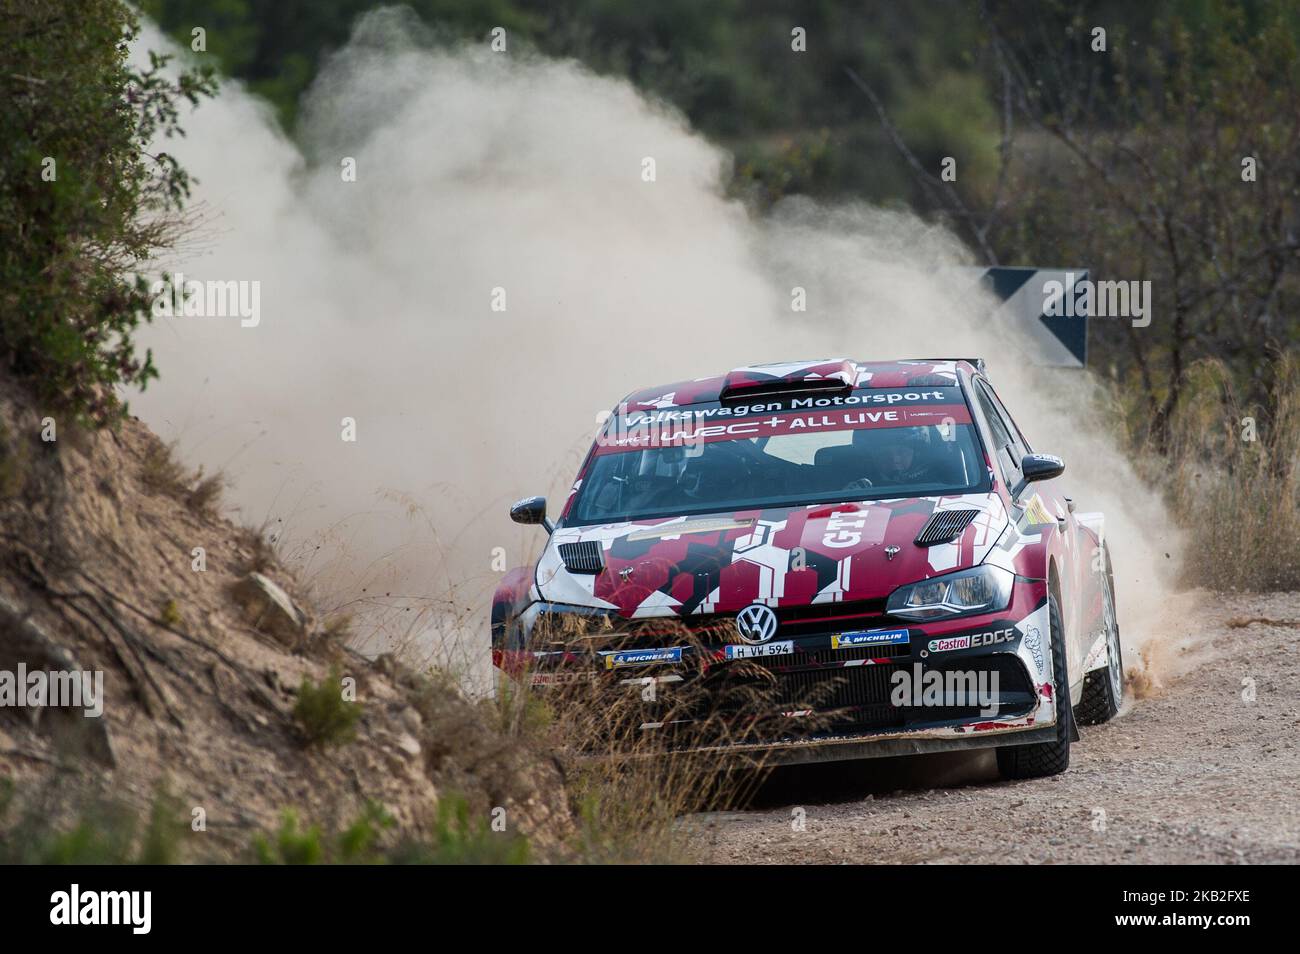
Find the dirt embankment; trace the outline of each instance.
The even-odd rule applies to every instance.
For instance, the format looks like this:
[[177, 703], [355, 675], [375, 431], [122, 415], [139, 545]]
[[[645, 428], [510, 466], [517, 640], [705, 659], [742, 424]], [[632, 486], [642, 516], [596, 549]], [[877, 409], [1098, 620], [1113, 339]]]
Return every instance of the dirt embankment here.
[[1182, 647], [1164, 668], [1174, 674], [1126, 707], [1110, 724], [1082, 728], [1068, 772], [1050, 779], [1011, 783], [998, 781], [991, 754], [930, 756], [782, 770], [766, 786], [754, 810], [694, 816], [705, 860], [727, 863], [1298, 863], [1300, 854], [1300, 593], [1206, 598], [1173, 641]]
[[[373, 664], [347, 648], [345, 634], [313, 614], [308, 598], [258, 535], [217, 516], [211, 486], [178, 468], [152, 432], [132, 418], [116, 429], [87, 433], [58, 421], [54, 441], [41, 440], [49, 422], [0, 378], [0, 671], [77, 669], [103, 672], [103, 715], [86, 719], [79, 711], [29, 705], [0, 707], [0, 780], [10, 779], [19, 798], [38, 791], [72, 818], [87, 798], [105, 795], [145, 809], [163, 787], [176, 797], [188, 823], [194, 808], [204, 809], [207, 831], [182, 852], [188, 858], [239, 857], [255, 831], [277, 828], [284, 809], [327, 828], [347, 825], [376, 800], [397, 820], [393, 832], [418, 838], [436, 824], [438, 803], [451, 795], [467, 800], [475, 818], [504, 807], [507, 827], [533, 835], [537, 847], [564, 834], [567, 815], [555, 770], [494, 730], [489, 716], [445, 684], [434, 684], [385, 657]], [[343, 677], [355, 678], [360, 714], [352, 741], [329, 746], [304, 744], [306, 722], [295, 710], [302, 684], [332, 685]], [[275, 604], [253, 573], [283, 589], [282, 607]]]

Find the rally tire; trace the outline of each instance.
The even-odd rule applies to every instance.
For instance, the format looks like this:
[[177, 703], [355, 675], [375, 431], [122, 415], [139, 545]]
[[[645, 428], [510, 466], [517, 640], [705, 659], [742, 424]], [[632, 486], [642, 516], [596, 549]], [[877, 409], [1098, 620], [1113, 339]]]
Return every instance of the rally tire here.
[[1028, 745], [1003, 746], [996, 749], [997, 763], [1000, 775], [1005, 779], [1018, 780], [1051, 776], [1065, 771], [1069, 765], [1072, 728], [1072, 717], [1061, 614], [1055, 593], [1050, 593], [1048, 599], [1050, 636], [1053, 676], [1053, 697], [1057, 704], [1056, 737], [1053, 741]]
[[1084, 674], [1084, 686], [1080, 703], [1076, 710], [1077, 721], [1085, 726], [1106, 723], [1119, 711], [1123, 696], [1123, 665], [1119, 630], [1115, 605], [1113, 583], [1109, 557], [1107, 552], [1105, 574], [1103, 578], [1103, 601], [1107, 646], [1107, 666]]

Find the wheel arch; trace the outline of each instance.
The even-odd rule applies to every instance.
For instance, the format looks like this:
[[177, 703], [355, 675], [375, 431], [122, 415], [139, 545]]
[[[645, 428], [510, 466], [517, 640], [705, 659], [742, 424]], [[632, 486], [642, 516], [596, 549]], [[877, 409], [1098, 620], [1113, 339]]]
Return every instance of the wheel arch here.
[[494, 649], [501, 649], [512, 643], [521, 641], [521, 633], [515, 624], [519, 617], [532, 601], [531, 590], [533, 583], [533, 566], [520, 566], [508, 571], [496, 588], [493, 598], [491, 614], [491, 642]]

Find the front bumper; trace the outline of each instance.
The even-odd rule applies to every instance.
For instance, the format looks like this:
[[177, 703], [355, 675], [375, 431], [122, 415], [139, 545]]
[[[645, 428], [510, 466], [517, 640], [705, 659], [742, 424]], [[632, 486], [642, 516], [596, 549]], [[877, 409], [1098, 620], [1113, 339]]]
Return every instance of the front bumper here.
[[[630, 644], [588, 639], [585, 650], [556, 649], [529, 639], [532, 649], [494, 649], [494, 662], [505, 674], [543, 689], [587, 678], [609, 680], [641, 693], [653, 683], [641, 730], [670, 736], [692, 751], [761, 758], [768, 763], [791, 763], [915, 754], [990, 746], [1026, 744], [1055, 737], [1056, 710], [1053, 694], [1045, 587], [1037, 581], [1018, 580], [1008, 609], [995, 614], [920, 624], [882, 617], [878, 608], [824, 603], [815, 614], [786, 621], [768, 645], [782, 650], [772, 655], [740, 660], [726, 658], [726, 616], [710, 620], [723, 625], [685, 644], [641, 627]], [[710, 693], [709, 686], [732, 689], [738, 679], [762, 682], [765, 702], [778, 717], [763, 723], [762, 733], [717, 746], [691, 737], [692, 718], [660, 716], [682, 688], [703, 689], [704, 698], [730, 698], [726, 692]], [[954, 684], [978, 689], [977, 697], [950, 691]], [[919, 689], [928, 682], [941, 687], [933, 694]]]
[[870, 732], [858, 735], [828, 736], [779, 742], [718, 746], [699, 746], [691, 750], [692, 754], [713, 753], [720, 759], [767, 766], [804, 764], [926, 754], [1048, 742], [1056, 740], [1055, 722], [1041, 725], [1028, 724], [1015, 727], [1008, 725], [984, 731], [937, 735], [926, 731]]

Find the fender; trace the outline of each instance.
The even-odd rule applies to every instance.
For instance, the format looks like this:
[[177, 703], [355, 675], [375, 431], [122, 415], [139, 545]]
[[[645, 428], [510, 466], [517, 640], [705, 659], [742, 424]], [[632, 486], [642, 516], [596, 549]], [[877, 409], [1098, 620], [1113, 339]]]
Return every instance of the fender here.
[[533, 567], [523, 566], [508, 571], [494, 592], [491, 614], [491, 640], [494, 656], [503, 648], [518, 648], [522, 641], [522, 635], [514, 623], [532, 602]]
[[1073, 565], [1078, 555], [1067, 553], [1065, 539], [1058, 529], [1059, 524], [1048, 502], [1036, 493], [1011, 513], [1013, 518], [990, 556], [989, 562], [1004, 566], [1024, 578], [1047, 581], [1053, 565], [1056, 569], [1062, 621], [1065, 627], [1064, 642], [1071, 681], [1071, 696], [1078, 696], [1082, 690], [1082, 668], [1088, 647], [1083, 644], [1079, 606], [1089, 607], [1092, 602], [1091, 592], [1076, 592], [1077, 586], [1061, 568]]
[[1104, 543], [1105, 539], [1104, 524], [1105, 520], [1103, 512], [1090, 512], [1088, 513], [1076, 513], [1075, 518], [1078, 524], [1087, 529], [1096, 539], [1100, 543]]

